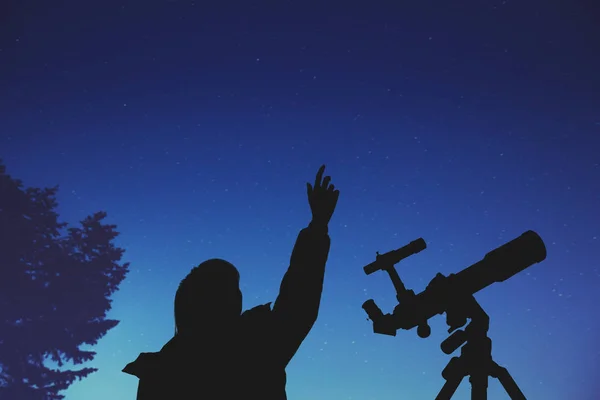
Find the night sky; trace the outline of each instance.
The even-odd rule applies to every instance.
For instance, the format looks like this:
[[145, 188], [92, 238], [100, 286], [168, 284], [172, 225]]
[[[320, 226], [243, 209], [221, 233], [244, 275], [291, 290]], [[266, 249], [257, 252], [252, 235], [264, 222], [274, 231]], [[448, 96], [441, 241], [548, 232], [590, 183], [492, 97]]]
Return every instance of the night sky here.
[[[122, 321], [95, 346], [97, 357], [88, 364], [100, 370], [67, 390], [67, 400], [134, 400], [138, 380], [120, 371], [142, 351], [157, 351], [173, 334], [173, 299], [178, 283], [193, 266], [213, 256], [229, 260], [240, 269], [245, 308], [275, 300], [296, 236], [311, 220], [305, 186], [323, 162], [341, 194], [330, 228], [332, 242], [319, 320], [288, 368], [289, 400], [376, 399], [433, 399], [444, 383], [440, 373], [450, 359], [438, 346], [448, 336], [444, 317], [431, 318], [432, 336], [421, 340], [414, 331], [399, 331], [397, 338], [375, 334], [360, 305], [371, 297], [388, 313], [396, 304], [392, 284], [384, 273], [365, 276], [361, 267], [375, 260], [375, 251], [388, 252], [422, 236], [429, 248], [399, 264], [406, 285], [419, 293], [438, 271], [445, 274], [461, 271], [495, 248], [531, 229], [539, 233], [547, 245], [548, 259], [503, 283], [494, 284], [476, 296], [490, 316], [495, 361], [507, 367], [529, 400], [600, 399], [592, 393], [600, 368], [599, 270], [600, 206], [600, 29], [592, 27], [600, 16], [590, 1], [419, 1], [345, 2], [257, 1], [251, 2], [153, 1], [13, 1], [0, 8], [0, 154], [9, 172], [29, 186], [59, 186], [60, 217], [71, 224], [103, 209], [121, 233], [118, 241], [132, 270], [115, 296], [110, 317]], [[489, 389], [489, 400], [508, 398], [494, 379]], [[469, 399], [469, 383], [464, 381], [454, 399]]]

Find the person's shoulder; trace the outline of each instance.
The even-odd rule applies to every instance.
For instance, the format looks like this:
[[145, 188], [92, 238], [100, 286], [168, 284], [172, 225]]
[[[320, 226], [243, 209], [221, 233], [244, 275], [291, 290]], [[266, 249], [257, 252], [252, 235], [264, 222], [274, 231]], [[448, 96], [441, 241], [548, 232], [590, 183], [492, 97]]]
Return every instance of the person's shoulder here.
[[150, 372], [154, 371], [160, 366], [161, 362], [160, 352], [143, 352], [133, 361], [128, 364], [123, 368], [122, 372], [141, 378], [146, 375]]
[[272, 310], [271, 307], [271, 302], [256, 306], [243, 312], [242, 315], [243, 318], [271, 315], [270, 314]]
[[242, 315], [242, 319], [244, 323], [254, 324], [257, 323], [270, 321], [272, 315], [271, 302], [265, 304], [259, 305], [245, 311]]

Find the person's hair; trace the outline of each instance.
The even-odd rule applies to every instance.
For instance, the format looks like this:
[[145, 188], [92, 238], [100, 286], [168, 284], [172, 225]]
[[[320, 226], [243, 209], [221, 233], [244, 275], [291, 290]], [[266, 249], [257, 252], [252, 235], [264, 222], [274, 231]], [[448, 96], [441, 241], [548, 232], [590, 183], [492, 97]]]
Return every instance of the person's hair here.
[[196, 309], [197, 303], [193, 300], [204, 290], [210, 290], [211, 284], [215, 277], [222, 277], [228, 275], [239, 282], [240, 277], [239, 272], [234, 265], [222, 259], [209, 259], [194, 267], [180, 283], [175, 296], [174, 306], [175, 334], [185, 329], [192, 324], [194, 319], [198, 318]]

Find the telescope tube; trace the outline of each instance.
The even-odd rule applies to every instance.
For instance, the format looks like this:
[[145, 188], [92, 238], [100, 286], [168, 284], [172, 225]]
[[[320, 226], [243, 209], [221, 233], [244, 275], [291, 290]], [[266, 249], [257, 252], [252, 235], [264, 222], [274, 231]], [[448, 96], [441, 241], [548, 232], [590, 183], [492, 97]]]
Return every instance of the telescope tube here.
[[509, 242], [487, 253], [482, 260], [474, 264], [455, 275], [454, 279], [461, 293], [470, 294], [474, 294], [495, 282], [502, 282], [531, 266], [544, 260], [547, 254], [545, 244], [539, 235], [535, 232], [530, 230]]
[[527, 231], [520, 236], [488, 253], [478, 262], [468, 267], [456, 274], [434, 278], [426, 289], [412, 298], [409, 302], [399, 304], [392, 313], [398, 329], [412, 329], [435, 315], [444, 313], [451, 303], [467, 296], [472, 295], [496, 282], [502, 282], [531, 266], [542, 261], [546, 258], [546, 248], [544, 242], [538, 234], [532, 231]]

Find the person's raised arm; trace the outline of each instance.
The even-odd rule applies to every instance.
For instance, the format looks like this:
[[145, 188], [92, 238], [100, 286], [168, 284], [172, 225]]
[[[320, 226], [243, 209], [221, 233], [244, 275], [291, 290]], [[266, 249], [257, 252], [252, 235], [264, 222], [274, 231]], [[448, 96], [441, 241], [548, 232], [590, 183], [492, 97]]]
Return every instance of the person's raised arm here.
[[325, 166], [321, 166], [317, 174], [314, 186], [307, 182], [308, 199], [312, 214], [312, 219], [308, 227], [301, 230], [296, 241], [292, 254], [289, 267], [282, 281], [279, 294], [273, 307], [273, 315], [276, 322], [276, 339], [283, 362], [287, 365], [311, 329], [317, 318], [322, 294], [325, 268], [330, 246], [330, 239], [328, 233], [328, 225], [337, 204], [339, 193], [331, 183], [331, 179], [328, 175], [323, 179]]

